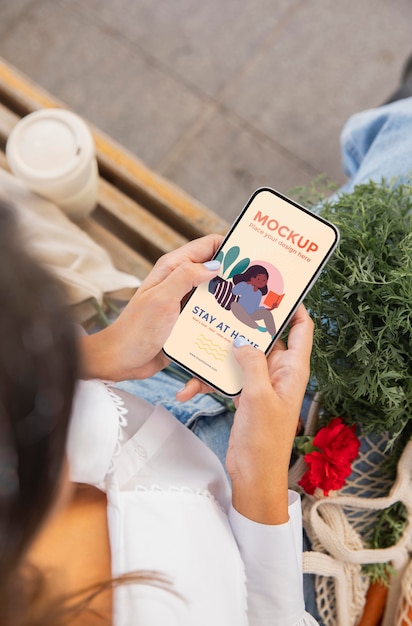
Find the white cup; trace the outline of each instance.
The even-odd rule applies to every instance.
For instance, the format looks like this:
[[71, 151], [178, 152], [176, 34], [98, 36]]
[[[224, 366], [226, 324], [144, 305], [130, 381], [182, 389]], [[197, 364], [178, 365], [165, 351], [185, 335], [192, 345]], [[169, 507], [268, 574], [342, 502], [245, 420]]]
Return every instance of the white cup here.
[[12, 173], [29, 188], [59, 205], [70, 218], [75, 220], [89, 215], [97, 203], [98, 179], [98, 171], [93, 138], [89, 129], [83, 120], [72, 112], [61, 109], [42, 109], [26, 116], [19, 121], [10, 133], [6, 147], [7, 160]]

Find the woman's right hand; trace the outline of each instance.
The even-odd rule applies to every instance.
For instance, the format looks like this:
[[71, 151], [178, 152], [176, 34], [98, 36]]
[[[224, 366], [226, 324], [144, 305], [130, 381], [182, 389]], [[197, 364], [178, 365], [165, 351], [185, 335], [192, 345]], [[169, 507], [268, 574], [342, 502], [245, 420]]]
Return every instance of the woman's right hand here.
[[288, 471], [293, 443], [297, 428], [302, 403], [309, 377], [313, 330], [313, 323], [302, 304], [297, 310], [291, 321], [287, 347], [279, 340], [267, 358], [262, 351], [247, 344], [240, 347], [234, 347], [236, 357], [243, 372], [244, 384], [242, 392], [237, 401], [237, 408], [229, 442], [226, 464], [232, 483], [234, 509], [251, 520], [266, 524], [280, 524], [288, 521]]
[[108, 327], [98, 333], [90, 335], [81, 339], [82, 371], [82, 378], [101, 378], [115, 381], [149, 377], [167, 365], [169, 361], [162, 351], [162, 347], [179, 315], [182, 301], [193, 288], [215, 277], [219, 270], [219, 263], [213, 262], [209, 264], [222, 240], [221, 235], [209, 235], [189, 242], [180, 248], [161, 257], [116, 321]]

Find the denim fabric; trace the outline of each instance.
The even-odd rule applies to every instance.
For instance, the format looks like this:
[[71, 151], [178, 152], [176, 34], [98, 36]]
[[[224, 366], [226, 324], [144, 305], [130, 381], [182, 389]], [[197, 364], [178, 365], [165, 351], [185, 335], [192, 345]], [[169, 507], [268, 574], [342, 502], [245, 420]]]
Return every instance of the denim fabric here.
[[166, 408], [181, 422], [193, 431], [218, 457], [225, 468], [225, 459], [229, 436], [233, 420], [233, 412], [228, 410], [224, 405], [209, 395], [199, 394], [189, 401], [184, 403], [178, 402], [175, 398], [176, 393], [184, 385], [182, 380], [165, 371], [161, 371], [149, 379], [143, 380], [126, 381], [116, 384], [117, 387], [142, 398], [154, 405], [161, 404]]
[[372, 109], [353, 115], [344, 126], [341, 136], [341, 144], [343, 168], [350, 180], [338, 191], [343, 192], [352, 192], [355, 186], [370, 181], [381, 182], [383, 178], [387, 183], [396, 178], [401, 182], [411, 182], [412, 172], [412, 96], [378, 108]]

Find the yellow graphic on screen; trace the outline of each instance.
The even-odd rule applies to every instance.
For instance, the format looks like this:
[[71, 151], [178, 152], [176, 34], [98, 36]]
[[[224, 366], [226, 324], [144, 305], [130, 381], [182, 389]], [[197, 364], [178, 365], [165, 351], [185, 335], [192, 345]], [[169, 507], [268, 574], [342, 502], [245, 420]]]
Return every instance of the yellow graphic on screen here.
[[196, 338], [195, 344], [199, 349], [204, 351], [210, 356], [214, 358], [215, 360], [223, 362], [226, 357], [228, 353], [228, 349], [223, 349], [220, 345], [207, 338], [202, 334]]

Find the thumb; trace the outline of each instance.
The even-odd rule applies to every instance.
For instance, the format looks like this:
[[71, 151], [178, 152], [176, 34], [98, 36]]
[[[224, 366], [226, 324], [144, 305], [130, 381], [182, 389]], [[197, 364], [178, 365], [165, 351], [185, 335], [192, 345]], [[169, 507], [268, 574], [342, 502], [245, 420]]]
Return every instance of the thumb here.
[[198, 286], [203, 282], [210, 280], [216, 276], [221, 264], [217, 261], [211, 261], [204, 263], [194, 263], [188, 261], [180, 265], [172, 271], [168, 277], [164, 279], [162, 286], [163, 294], [172, 299], [176, 299], [176, 295], [180, 300], [194, 288]]
[[270, 385], [270, 381], [266, 357], [264, 352], [252, 346], [244, 337], [239, 336], [234, 339], [234, 354], [236, 359], [239, 364], [242, 371], [244, 380], [243, 391], [259, 388], [263, 386]]

